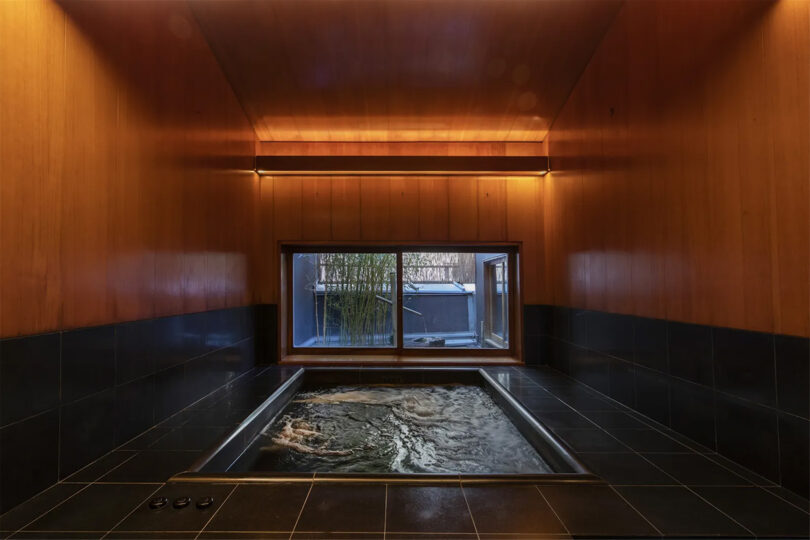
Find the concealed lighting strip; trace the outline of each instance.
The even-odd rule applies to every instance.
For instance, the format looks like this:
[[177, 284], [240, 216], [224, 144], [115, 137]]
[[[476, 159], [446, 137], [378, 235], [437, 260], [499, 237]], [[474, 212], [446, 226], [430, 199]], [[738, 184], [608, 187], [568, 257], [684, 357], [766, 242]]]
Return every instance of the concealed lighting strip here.
[[453, 175], [476, 176], [543, 176], [549, 171], [548, 158], [543, 156], [292, 156], [256, 156], [256, 172], [261, 175], [272, 176], [313, 176], [317, 175], [364, 176], [447, 176]]

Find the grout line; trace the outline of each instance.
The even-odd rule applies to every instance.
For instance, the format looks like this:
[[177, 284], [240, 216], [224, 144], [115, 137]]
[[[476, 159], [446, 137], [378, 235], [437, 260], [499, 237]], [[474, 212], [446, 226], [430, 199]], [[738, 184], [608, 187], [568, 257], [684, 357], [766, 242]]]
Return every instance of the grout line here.
[[315, 482], [311, 482], [307, 493], [299, 512], [293, 527], [290, 533], [289, 540], [292, 540], [294, 533], [307, 502]]
[[235, 484], [223, 501], [216, 510], [206, 522], [200, 529], [194, 539], [197, 540], [203, 532], [213, 520], [218, 513], [226, 504], [229, 499], [239, 486], [239, 484]]
[[[108, 456], [112, 454], [112, 451], [103, 455], [70, 475], [60, 482], [61, 483], [71, 484], [78, 483], [86, 483], [80, 480], [70, 480], [70, 478], [99, 462]], [[132, 454], [120, 463], [107, 470], [92, 480], [88, 480], [89, 483], [95, 483], [102, 478], [114, 470], [120, 467], [132, 459], [142, 451], [138, 450], [123, 450], [126, 452], [131, 452]]]
[[102, 540], [108, 536], [112, 531], [122, 523], [131, 515], [146, 501], [153, 497], [155, 493], [161, 489], [167, 484], [161, 483], [158, 487], [138, 503], [120, 520], [107, 531], [101, 538]]
[[386, 540], [387, 532], [387, 519], [388, 497], [388, 484], [385, 484], [385, 490], [384, 513], [384, 519], [383, 536], [383, 540]]
[[627, 504], [635, 511], [656, 531], [661, 538], [665, 536], [648, 518], [633, 505], [612, 485], [608, 484], [609, 489], [610, 489], [615, 493]]
[[[784, 497], [770, 490], [775, 489], [788, 489], [778, 485], [776, 486], [756, 486], [766, 491], [770, 494], [774, 496], [807, 514], [810, 514], [810, 505], [803, 507], [798, 505]], [[798, 497], [803, 498], [799, 494]]]
[[[728, 518], [733, 522], [740, 526], [754, 537], [757, 537], [756, 533], [749, 529], [733, 517], [722, 510], [689, 486], [683, 486], [690, 492], [702, 500], [720, 513]], [[716, 487], [714, 486], [707, 486], [710, 487]]]
[[[802, 510], [808, 514], [807, 510], [801, 508], [790, 501], [766, 489], [768, 487], [782, 487], [777, 484], [773, 485], [771, 484], [765, 485], [754, 482], [743, 476], [716, 459], [712, 459], [712, 453], [724, 457], [715, 450], [708, 454], [697, 451], [683, 442], [673, 438], [656, 427], [655, 423], [649, 423], [651, 429], [669, 438], [691, 450], [690, 452], [644, 452], [644, 454], [668, 454], [672, 453], [701, 456], [718, 466], [722, 467], [734, 475], [748, 483], [744, 486], [734, 485], [728, 487], [755, 487], [766, 491], [784, 502]], [[641, 453], [629, 447], [632, 452], [577, 452], [580, 453], [634, 453], [646, 461], [666, 475], [676, 480], [680, 485], [689, 489], [686, 484], [682, 483], [676, 478], [648, 459]], [[578, 413], [596, 426], [610, 435], [605, 428], [603, 428], [594, 422], [580, 411], [563, 401], [569, 408]], [[580, 386], [585, 386], [590, 389], [591, 387], [563, 372], [559, 372], [564, 376], [572, 380], [575, 385]], [[739, 466], [743, 469], [759, 478], [767, 479], [756, 473], [742, 466]], [[721, 487], [723, 486], [709, 485], [705, 487]], [[608, 399], [613, 399], [608, 396], [604, 396]], [[642, 424], [646, 422], [640, 420]], [[584, 430], [589, 428], [580, 428]], [[619, 484], [610, 484], [614, 486]], [[592, 389], [597, 392], [599, 390]], [[690, 442], [692, 440], [687, 438]]]
[[569, 536], [569, 537], [573, 537], [570, 531], [565, 524], [562, 519], [543, 493], [539, 485], [535, 485], [536, 490], [538, 491], [545, 502], [554, 515], [563, 527], [566, 532]]
[[715, 356], [715, 330], [712, 328], [709, 333], [711, 346], [710, 360], [711, 362], [711, 386], [712, 412], [712, 416], [714, 432], [714, 436], [713, 447], [715, 451], [719, 451], [718, 436], [718, 416], [717, 395], [718, 391], [716, 381], [716, 376], [715, 371], [716, 367]]
[[62, 434], [61, 428], [62, 426], [63, 406], [62, 402], [63, 390], [62, 386], [63, 372], [63, 338], [64, 332], [59, 332], [59, 354], [58, 367], [59, 371], [58, 408], [57, 442], [57, 460], [56, 464], [57, 474], [57, 484], [61, 477], [62, 468], [61, 464]]
[[[778, 459], [776, 461], [778, 481], [778, 485], [783, 485], [782, 466], [782, 448], [780, 432], [781, 432], [780, 428], [782, 424], [781, 414], [777, 414], [777, 428], [776, 432], [777, 452]], [[778, 389], [779, 385], [777, 364], [776, 341], [775, 335], [771, 340], [772, 342], [772, 351], [774, 378], [774, 400], [776, 408], [779, 409], [779, 393]]]
[[[53, 506], [39, 514], [14, 532], [10, 537], [15, 535], [23, 530], [46, 514], [52, 511], [91, 486], [93, 483], [87, 483], [84, 488], [78, 490], [74, 493], [68, 497], [60, 501]], [[48, 488], [39, 494], [44, 493]]]
[[[731, 472], [733, 474], [749, 482], [754, 483], [749, 480], [731, 469], [723, 464], [711, 459], [708, 455], [698, 451], [684, 443], [675, 439], [664, 432], [657, 428], [651, 423], [647, 423], [647, 416], [641, 415], [645, 420], [636, 419], [641, 423], [647, 425], [652, 429], [657, 431], [661, 434], [681, 444], [692, 450], [691, 454], [692, 453], [703, 456], [707, 459]], [[620, 440], [611, 434], [604, 428], [597, 424], [580, 411], [564, 401], [563, 402], [570, 408], [584, 417], [589, 421], [595, 425], [600, 429], [615, 439]], [[581, 385], [593, 390], [597, 392], [603, 396], [607, 399], [616, 402], [608, 396], [603, 394], [597, 390], [592, 388], [586, 384], [573, 378], [566, 374], [562, 374], [569, 378], [577, 385]], [[749, 471], [746, 467], [741, 467], [743, 468], [761, 478], [761, 475], [759, 475], [753, 471]], [[644, 456], [639, 453], [631, 448], [631, 452], [638, 454], [643, 458]], [[622, 407], [625, 407], [622, 403]], [[717, 453], [715, 450], [713, 453]], [[667, 474], [666, 471], [662, 471]], [[586, 428], [580, 428], [583, 429], [588, 429]], [[624, 410], [620, 412], [625, 412]], [[618, 429], [617, 427], [613, 429]], [[624, 445], [627, 446], [630, 448], [628, 445]], [[716, 421], [715, 426], [716, 428]], [[691, 439], [688, 440], [691, 441]]]
[[460, 482], [459, 486], [471, 519], [477, 539], [480, 540], [480, 536], [475, 521], [475, 519], [472, 512], [464, 490], [463, 483]]

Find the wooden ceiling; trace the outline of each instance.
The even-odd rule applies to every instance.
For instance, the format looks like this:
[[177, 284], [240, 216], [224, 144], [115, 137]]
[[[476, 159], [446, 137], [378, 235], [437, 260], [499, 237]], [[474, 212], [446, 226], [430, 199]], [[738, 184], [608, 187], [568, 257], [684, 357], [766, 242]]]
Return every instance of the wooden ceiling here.
[[210, 44], [253, 123], [259, 140], [268, 141], [541, 141], [620, 6], [620, 0], [210, 0], [190, 3]]

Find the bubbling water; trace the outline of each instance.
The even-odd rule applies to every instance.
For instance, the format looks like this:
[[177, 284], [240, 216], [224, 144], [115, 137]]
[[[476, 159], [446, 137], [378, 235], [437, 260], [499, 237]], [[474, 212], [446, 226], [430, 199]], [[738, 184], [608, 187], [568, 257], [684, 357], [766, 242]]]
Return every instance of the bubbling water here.
[[548, 473], [552, 470], [484, 390], [475, 386], [454, 385], [440, 386], [402, 386], [333, 387], [328, 389], [299, 393], [279, 418], [267, 426], [261, 434], [261, 455], [252, 470], [318, 472], [475, 473]]

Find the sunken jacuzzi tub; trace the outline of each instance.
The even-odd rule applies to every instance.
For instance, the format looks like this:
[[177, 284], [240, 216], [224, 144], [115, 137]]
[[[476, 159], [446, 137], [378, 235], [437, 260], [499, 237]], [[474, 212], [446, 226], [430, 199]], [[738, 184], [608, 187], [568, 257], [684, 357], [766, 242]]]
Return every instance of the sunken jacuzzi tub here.
[[578, 460], [570, 449], [542, 425], [490, 375], [479, 368], [301, 368], [220, 442], [200, 456], [190, 470], [174, 476], [171, 481], [190, 482], [230, 481], [249, 482], [475, 482], [588, 483], [601, 481]]

